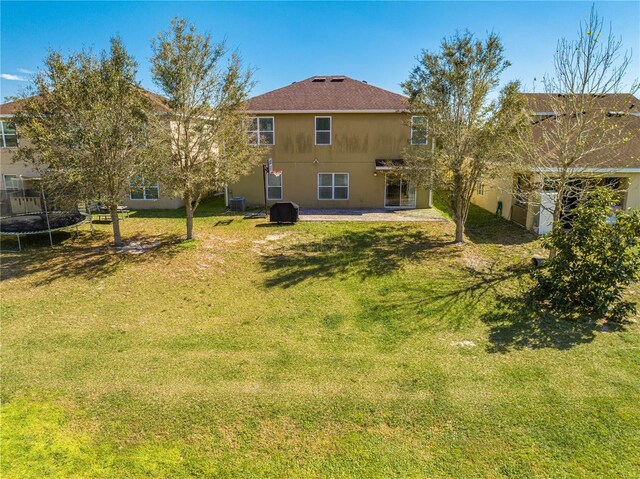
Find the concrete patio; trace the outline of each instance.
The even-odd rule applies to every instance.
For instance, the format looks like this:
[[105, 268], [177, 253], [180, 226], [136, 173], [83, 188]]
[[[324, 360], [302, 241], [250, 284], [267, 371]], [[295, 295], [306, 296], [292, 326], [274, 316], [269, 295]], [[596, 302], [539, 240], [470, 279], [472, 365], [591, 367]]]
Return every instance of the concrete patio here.
[[436, 209], [400, 209], [396, 210], [388, 209], [332, 209], [300, 208], [300, 221], [349, 221], [372, 222], [418, 222], [447, 221]]

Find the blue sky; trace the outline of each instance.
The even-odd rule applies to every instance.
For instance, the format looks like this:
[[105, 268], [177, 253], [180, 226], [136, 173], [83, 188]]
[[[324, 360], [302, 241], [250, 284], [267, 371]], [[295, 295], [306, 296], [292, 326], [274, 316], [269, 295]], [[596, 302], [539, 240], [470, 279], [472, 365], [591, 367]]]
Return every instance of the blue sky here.
[[[556, 41], [561, 37], [574, 38], [580, 21], [588, 16], [591, 2], [426, 2], [422, 3], [380, 2], [329, 3], [293, 2], [230, 3], [226, 2], [77, 2], [63, 3], [15, 2], [3, 0], [1, 4], [1, 97], [18, 94], [28, 83], [5, 78], [29, 78], [29, 73], [38, 69], [49, 47], [67, 52], [85, 47], [101, 49], [107, 46], [110, 36], [118, 33], [139, 63], [139, 78], [145, 88], [154, 89], [149, 73], [150, 39], [168, 27], [169, 20], [176, 15], [183, 16], [196, 23], [199, 29], [210, 32], [216, 40], [226, 37], [229, 46], [238, 49], [246, 62], [257, 69], [255, 95], [316, 74], [342, 74], [398, 92], [422, 49], [436, 50], [442, 37], [467, 28], [481, 38], [489, 31], [497, 31], [505, 45], [507, 58], [514, 64], [505, 72], [504, 80], [519, 79], [530, 92], [536, 76], [538, 92], [543, 74], [551, 70]], [[640, 77], [640, 1], [595, 3], [598, 12], [635, 55], [627, 79]]]

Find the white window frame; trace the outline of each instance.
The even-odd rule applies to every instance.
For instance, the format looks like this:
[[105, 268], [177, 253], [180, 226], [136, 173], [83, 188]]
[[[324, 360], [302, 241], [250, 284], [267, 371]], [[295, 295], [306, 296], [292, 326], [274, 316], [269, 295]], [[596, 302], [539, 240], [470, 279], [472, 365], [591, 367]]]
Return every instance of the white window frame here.
[[[15, 174], [4, 174], [3, 177], [3, 183], [6, 191], [14, 191], [22, 189], [20, 186], [21, 180], [20, 176]], [[7, 177], [12, 177], [12, 184], [15, 180], [17, 186], [11, 186], [10, 188], [7, 182]]]
[[[149, 185], [146, 184], [144, 176], [141, 176], [141, 186], [137, 186], [133, 184], [134, 177], [129, 180], [129, 189], [130, 189], [129, 199], [135, 201], [156, 201], [160, 199], [160, 192], [159, 181]], [[133, 198], [131, 193], [131, 189], [135, 189], [133, 188], [138, 188], [142, 189], [143, 197], [141, 198]], [[157, 189], [157, 197], [153, 198], [147, 198], [147, 188], [152, 188]]]
[[[332, 116], [314, 116], [314, 144], [317, 146], [332, 146]], [[329, 130], [317, 130], [317, 119], [326, 119], [327, 117], [329, 120]], [[317, 144], [317, 134], [320, 132], [329, 133], [329, 143], [325, 143]]]
[[[322, 201], [348, 201], [350, 197], [350, 174], [346, 172], [318, 172], [317, 175], [317, 200]], [[347, 179], [346, 185], [347, 191], [347, 198], [335, 198], [335, 175], [346, 175]], [[329, 187], [320, 184], [320, 175], [331, 175], [332, 179], [331, 189], [332, 197], [330, 198], [320, 198], [320, 187], [328, 188]], [[340, 189], [344, 187], [339, 186]]]
[[5, 119], [1, 119], [3, 120], [0, 120], [0, 147], [3, 148], [17, 148], [19, 145], [19, 139], [18, 135], [17, 126], [16, 127], [16, 146], [6, 146], [6, 141], [4, 127], [5, 123], [14, 123]]
[[[276, 201], [281, 200], [284, 198], [283, 179], [283, 173], [280, 173], [280, 175], [273, 175], [272, 173], [268, 173], [265, 177], [267, 196], [267, 200], [272, 200]], [[280, 197], [276, 198], [277, 197], [271, 197], [269, 193], [269, 176], [279, 177], [280, 179]], [[270, 188], [278, 188], [273, 186]]]
[[[271, 116], [256, 116], [248, 118], [251, 121], [256, 119], [256, 130], [247, 129], [247, 133], [257, 133], [257, 143], [250, 143], [257, 146], [260, 145], [272, 146], [275, 145], [275, 137], [276, 139], [275, 130], [275, 117]], [[273, 133], [273, 143], [262, 143], [261, 138], [260, 119], [272, 119], [273, 130], [265, 130], [265, 132]]]
[[[425, 125], [425, 132], [424, 143], [422, 143], [414, 142], [414, 120], [415, 118], [419, 118], [426, 119], [426, 116], [416, 115], [412, 116], [411, 117], [411, 124], [410, 141], [411, 145], [427, 145], [428, 143], [428, 133]], [[425, 122], [425, 123], [428, 127], [428, 123]]]

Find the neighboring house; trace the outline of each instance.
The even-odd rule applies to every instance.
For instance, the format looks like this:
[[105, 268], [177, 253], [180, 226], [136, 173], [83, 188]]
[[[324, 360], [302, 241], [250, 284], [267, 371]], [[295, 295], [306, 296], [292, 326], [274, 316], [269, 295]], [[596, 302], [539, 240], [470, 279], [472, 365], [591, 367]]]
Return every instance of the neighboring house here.
[[248, 205], [263, 205], [265, 187], [269, 204], [279, 200], [293, 201], [303, 207], [328, 208], [411, 208], [431, 206], [430, 191], [415, 188], [402, 177], [402, 152], [409, 143], [426, 144], [426, 131], [418, 120], [413, 128], [406, 112], [406, 97], [345, 76], [315, 76], [252, 98], [248, 102], [247, 109], [252, 118], [247, 128], [250, 141], [269, 146], [274, 170], [282, 173], [267, 175], [265, 185], [262, 166], [258, 166], [252, 173], [229, 186], [228, 193], [232, 196], [244, 196]]
[[[21, 100], [0, 104], [0, 132], [1, 136], [0, 151], [0, 170], [2, 177], [0, 184], [0, 206], [2, 215], [41, 211], [40, 190], [39, 183], [33, 179], [39, 176], [32, 165], [12, 161], [14, 153], [24, 139], [20, 138], [20, 134], [11, 120], [20, 107]], [[161, 185], [143, 178], [132, 178], [130, 196], [122, 203], [133, 209], [177, 208], [183, 205], [182, 200], [165, 193]], [[158, 113], [167, 113], [169, 110], [163, 98], [150, 92], [146, 92]]]
[[[602, 115], [605, 121], [615, 121], [620, 127], [620, 132], [629, 140], [612, 149], [608, 149], [587, 157], [572, 170], [572, 186], [579, 190], [587, 181], [607, 185], [619, 191], [618, 202], [612, 209], [640, 208], [640, 100], [629, 94], [613, 94], [600, 96], [596, 114]], [[556, 194], [551, 185], [544, 185], [544, 178], [552, 177], [557, 170], [549, 160], [543, 171], [538, 167], [507, 174], [498, 178], [480, 182], [472, 199], [473, 203], [492, 212], [499, 212], [499, 204], [503, 217], [539, 234], [544, 234], [551, 230], [553, 214], [553, 206]], [[530, 94], [524, 94], [533, 117], [534, 135], [551, 134], [555, 115], [550, 111], [548, 94]], [[565, 221], [570, 221], [570, 212], [577, 200], [575, 196], [568, 195], [564, 200]]]

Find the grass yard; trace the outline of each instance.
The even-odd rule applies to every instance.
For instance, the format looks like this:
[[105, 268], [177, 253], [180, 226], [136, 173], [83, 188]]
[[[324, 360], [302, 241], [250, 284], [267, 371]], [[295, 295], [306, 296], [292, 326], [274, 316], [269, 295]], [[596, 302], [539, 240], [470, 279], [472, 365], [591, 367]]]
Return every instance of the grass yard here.
[[541, 246], [530, 234], [474, 208], [467, 233], [471, 242], [462, 248], [452, 246], [453, 226], [448, 223], [304, 223], [276, 228], [235, 216], [215, 216], [221, 206], [214, 200], [198, 211], [195, 242], [180, 242], [185, 226], [180, 212], [139, 212], [123, 223], [124, 238], [146, 244], [157, 242], [151, 250], [116, 253], [108, 248], [110, 224], [98, 225], [96, 237], [57, 234], [58, 248], [52, 250], [30, 239], [25, 253], [2, 255], [2, 411], [1, 474], [3, 478], [127, 478], [140, 477], [275, 478], [638, 478], [640, 474], [640, 334], [638, 326], [576, 325], [541, 316], [520, 299], [526, 280], [521, 268]]

